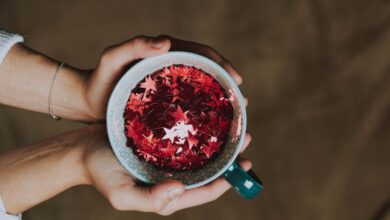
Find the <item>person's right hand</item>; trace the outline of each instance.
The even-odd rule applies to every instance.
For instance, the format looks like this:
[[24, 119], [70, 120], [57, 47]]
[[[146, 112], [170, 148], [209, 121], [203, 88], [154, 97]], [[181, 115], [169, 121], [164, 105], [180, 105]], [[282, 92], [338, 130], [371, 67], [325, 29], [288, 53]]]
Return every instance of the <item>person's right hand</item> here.
[[[92, 124], [79, 132], [85, 132], [83, 136], [85, 140], [81, 140], [84, 144], [85, 152], [83, 157], [85, 172], [88, 177], [89, 183], [94, 185], [108, 200], [115, 209], [120, 210], [133, 210], [147, 212], [153, 212], [162, 215], [168, 215], [179, 210], [203, 204], [215, 200], [225, 193], [231, 186], [221, 177], [206, 185], [188, 190], [185, 190], [184, 185], [178, 181], [174, 180], [170, 180], [151, 186], [139, 186], [136, 182], [121, 165], [116, 158], [110, 148], [106, 135], [104, 125], [96, 124]], [[240, 164], [243, 169], [247, 171], [251, 168], [251, 161], [244, 159], [240, 159]], [[251, 137], [247, 133], [241, 153], [249, 145]]]

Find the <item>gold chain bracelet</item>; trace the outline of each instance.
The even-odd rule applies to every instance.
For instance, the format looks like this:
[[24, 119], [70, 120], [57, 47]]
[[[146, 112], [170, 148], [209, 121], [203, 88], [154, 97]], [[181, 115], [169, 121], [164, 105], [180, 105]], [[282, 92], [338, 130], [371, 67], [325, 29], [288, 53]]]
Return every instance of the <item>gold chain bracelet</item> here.
[[48, 111], [51, 116], [54, 120], [60, 120], [61, 118], [59, 116], [55, 115], [52, 106], [52, 98], [53, 88], [55, 84], [57, 77], [57, 76], [61, 71], [66, 63], [62, 63], [64, 62], [58, 64], [56, 71], [54, 75], [53, 81], [52, 81], [49, 93], [48, 107]]

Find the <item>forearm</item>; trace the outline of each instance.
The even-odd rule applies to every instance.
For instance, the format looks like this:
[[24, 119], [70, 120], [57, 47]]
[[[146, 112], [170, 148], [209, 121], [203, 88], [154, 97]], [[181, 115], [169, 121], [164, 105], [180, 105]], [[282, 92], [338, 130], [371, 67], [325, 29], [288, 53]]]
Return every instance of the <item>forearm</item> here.
[[[10, 50], [0, 68], [0, 103], [20, 108], [44, 113], [48, 113], [49, 96], [51, 84], [53, 81], [58, 62], [48, 57], [38, 53], [28, 48], [21, 44], [17, 44]], [[57, 76], [52, 92], [52, 102], [51, 106], [55, 114], [61, 117], [81, 121], [87, 121], [91, 120], [85, 99], [84, 84], [85, 79], [88, 73], [70, 66], [65, 66]]]
[[44, 201], [69, 188], [76, 185], [89, 183], [89, 179], [83, 167], [83, 158], [84, 146], [79, 145], [75, 140], [79, 139], [80, 132], [74, 132], [59, 136], [29, 146], [0, 155], [0, 192], [8, 212], [15, 214], [20, 213]]

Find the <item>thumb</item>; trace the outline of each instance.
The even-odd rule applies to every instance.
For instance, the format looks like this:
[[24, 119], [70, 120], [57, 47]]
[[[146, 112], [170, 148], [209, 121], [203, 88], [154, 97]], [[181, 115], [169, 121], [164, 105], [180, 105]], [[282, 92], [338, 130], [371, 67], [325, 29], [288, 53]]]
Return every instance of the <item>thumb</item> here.
[[124, 69], [130, 64], [139, 59], [144, 58], [160, 55], [169, 51], [171, 44], [169, 37], [161, 36], [155, 38], [147, 36], [138, 36], [131, 39], [120, 44], [116, 45], [106, 48], [99, 62], [97, 70], [98, 73], [96, 77], [103, 81], [107, 83], [114, 81], [123, 73]]
[[161, 212], [171, 201], [179, 197], [184, 193], [185, 189], [184, 185], [178, 181], [170, 179], [156, 185], [150, 188], [150, 195], [154, 205], [153, 211], [157, 213]]

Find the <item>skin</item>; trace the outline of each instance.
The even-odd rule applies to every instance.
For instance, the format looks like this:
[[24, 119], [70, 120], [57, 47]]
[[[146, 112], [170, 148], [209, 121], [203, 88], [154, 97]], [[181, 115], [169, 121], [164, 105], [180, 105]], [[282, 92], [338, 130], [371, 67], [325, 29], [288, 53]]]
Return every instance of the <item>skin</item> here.
[[[138, 36], [117, 45], [112, 46], [105, 49], [95, 70], [82, 70], [68, 65], [58, 74], [52, 95], [52, 108], [55, 114], [63, 118], [90, 123], [86, 127], [50, 138], [0, 155], [0, 194], [3, 199], [7, 211], [12, 214], [20, 213], [50, 198], [71, 187], [79, 185], [92, 185], [105, 196], [112, 206], [118, 210], [133, 210], [147, 212], [153, 212], [163, 215], [168, 215], [178, 210], [203, 204], [215, 200], [226, 192], [231, 187], [223, 178], [219, 178], [207, 185], [185, 191], [183, 184], [174, 180], [170, 180], [151, 186], [140, 186], [133, 180], [119, 163], [110, 149], [105, 130], [104, 120], [109, 96], [116, 83], [125, 70], [137, 60], [162, 54], [172, 50], [191, 51], [205, 56], [217, 62], [231, 74], [238, 84], [242, 83], [242, 78], [230, 63], [211, 47], [192, 42], [184, 41], [165, 36], [154, 37]], [[0, 103], [16, 107], [44, 113], [48, 113], [48, 100], [50, 87], [58, 62], [19, 43], [11, 49], [0, 68]], [[251, 161], [244, 159], [240, 159], [240, 164], [245, 170], [249, 170], [251, 166]], [[242, 151], [249, 145], [251, 138], [247, 133]]]

